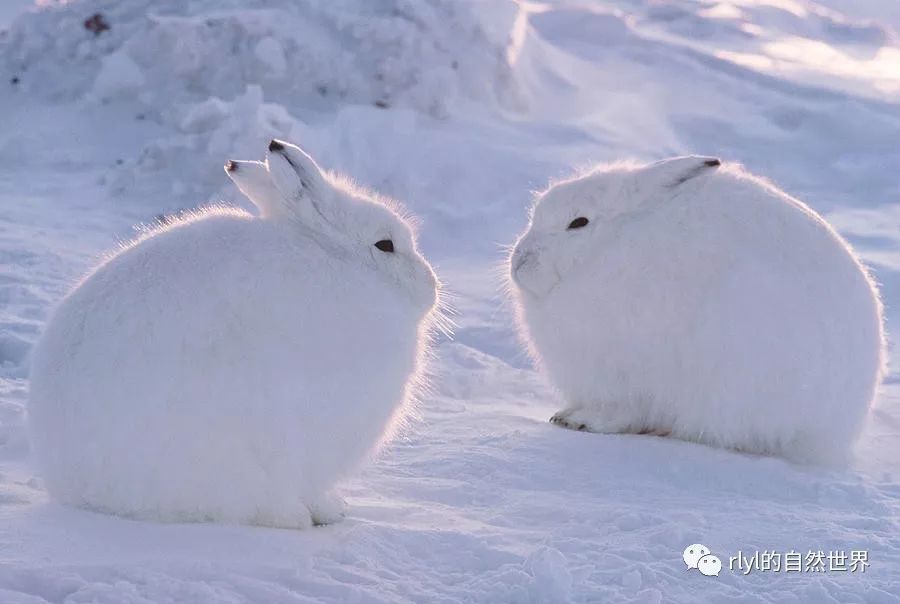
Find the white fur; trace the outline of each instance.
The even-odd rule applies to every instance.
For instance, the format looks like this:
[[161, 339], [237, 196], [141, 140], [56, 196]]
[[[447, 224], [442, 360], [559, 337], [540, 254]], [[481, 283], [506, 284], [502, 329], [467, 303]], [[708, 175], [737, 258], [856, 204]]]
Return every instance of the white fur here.
[[[859, 432], [884, 373], [885, 353], [882, 310], [876, 286], [846, 242], [809, 207], [735, 165], [721, 165], [713, 158], [683, 157], [643, 166], [618, 163], [554, 185], [537, 196], [529, 227], [514, 247], [509, 268], [522, 331], [539, 363], [569, 405], [551, 420], [572, 428], [601, 432], [657, 433], [718, 446], [800, 460], [830, 462], [845, 456]], [[584, 216], [591, 222], [584, 229], [566, 229], [573, 219]]]
[[[277, 175], [282, 188], [316, 179], [316, 190], [286, 198], [266, 177], [265, 164], [237, 162], [229, 165], [229, 174], [261, 208], [261, 219], [234, 210], [209, 209], [154, 231], [116, 253], [85, 278], [59, 305], [35, 351], [32, 368], [29, 414], [34, 446], [49, 492], [63, 502], [133, 517], [166, 520], [209, 520], [296, 527], [331, 521], [341, 516], [341, 503], [329, 490], [388, 438], [407, 412], [421, 375], [423, 358], [436, 303], [438, 281], [417, 249], [408, 222], [382, 203], [320, 172], [314, 163]], [[388, 237], [394, 241], [395, 253], [381, 252], [372, 244]], [[303, 153], [295, 147], [284, 146], [285, 155]]]

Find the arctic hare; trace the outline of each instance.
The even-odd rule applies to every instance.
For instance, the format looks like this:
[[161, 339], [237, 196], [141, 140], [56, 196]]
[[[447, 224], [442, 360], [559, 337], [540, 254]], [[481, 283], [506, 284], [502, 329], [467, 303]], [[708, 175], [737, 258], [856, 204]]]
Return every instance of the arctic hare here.
[[845, 456], [861, 428], [883, 375], [885, 359], [882, 310], [876, 286], [846, 242], [811, 208], [735, 165], [706, 157], [680, 157], [646, 165], [614, 164], [553, 185], [537, 196], [529, 225], [508, 260], [520, 326], [535, 358], [569, 405], [550, 420], [568, 428], [607, 433], [655, 433], [745, 451], [809, 461], [832, 461]]
[[154, 230], [115, 253], [80, 282], [58, 307], [38, 345], [33, 360], [29, 414], [34, 446], [49, 492], [63, 502], [133, 517], [166, 520], [209, 520], [300, 528], [336, 520], [343, 515], [343, 501], [329, 494], [332, 487], [384, 441], [404, 418], [419, 383], [428, 335], [436, 312], [437, 280], [427, 261], [418, 252], [409, 223], [387, 204], [321, 171], [311, 157], [295, 146], [273, 140], [266, 162], [228, 162], [227, 173], [261, 210], [260, 218], [232, 209], [208, 209]]

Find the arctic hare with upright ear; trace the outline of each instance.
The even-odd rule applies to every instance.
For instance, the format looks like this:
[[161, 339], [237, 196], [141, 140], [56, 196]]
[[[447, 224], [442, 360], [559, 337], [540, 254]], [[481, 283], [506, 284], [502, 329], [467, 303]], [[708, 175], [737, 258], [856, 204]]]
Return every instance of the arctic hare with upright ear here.
[[421, 377], [423, 357], [436, 310], [437, 279], [417, 249], [409, 224], [390, 205], [322, 172], [302, 149], [273, 140], [266, 162], [228, 162], [228, 174], [262, 211], [260, 217], [229, 209], [208, 209], [154, 230], [118, 251], [87, 276], [59, 305], [34, 353], [28, 413], [35, 451], [49, 492], [63, 502], [132, 517], [177, 521], [208, 520], [301, 528], [338, 519], [343, 513], [343, 501], [329, 494], [333, 486], [385, 440], [404, 417]]
[[646, 165], [611, 165], [556, 184], [537, 196], [527, 231], [520, 237], [508, 262], [521, 329], [537, 360], [569, 405], [550, 420], [568, 428], [607, 433], [655, 433], [745, 451], [809, 461], [832, 461], [845, 455], [859, 432], [883, 375], [885, 359], [882, 310], [876, 286], [846, 242], [813, 210], [764, 181], [714, 158], [681, 157]]

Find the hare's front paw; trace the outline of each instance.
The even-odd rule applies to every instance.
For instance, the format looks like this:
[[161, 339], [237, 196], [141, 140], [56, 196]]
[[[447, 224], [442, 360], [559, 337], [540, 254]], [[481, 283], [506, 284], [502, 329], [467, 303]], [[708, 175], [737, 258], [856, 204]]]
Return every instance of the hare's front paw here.
[[309, 511], [311, 515], [313, 524], [317, 526], [331, 524], [339, 521], [343, 519], [346, 513], [346, 502], [340, 497], [332, 493], [328, 493], [308, 505]]
[[554, 414], [550, 419], [550, 423], [569, 429], [579, 431], [588, 431], [588, 427], [587, 424], [581, 421], [581, 414], [576, 413], [583, 410], [581, 409], [564, 409]]
[[550, 418], [550, 423], [569, 429], [588, 432], [612, 434], [651, 434], [664, 436], [669, 434], [669, 430], [661, 427], [651, 427], [644, 421], [636, 417], [634, 411], [622, 405], [608, 404], [597, 406], [570, 408], [559, 411]]

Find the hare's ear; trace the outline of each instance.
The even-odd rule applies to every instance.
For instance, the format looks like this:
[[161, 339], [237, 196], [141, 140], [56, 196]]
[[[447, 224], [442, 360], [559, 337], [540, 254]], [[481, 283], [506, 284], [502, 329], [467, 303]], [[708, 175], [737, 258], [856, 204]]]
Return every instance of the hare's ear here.
[[295, 200], [306, 199], [317, 200], [326, 187], [324, 176], [312, 157], [298, 147], [285, 142], [273, 139], [269, 144], [266, 162], [272, 182], [285, 198]]
[[229, 160], [224, 167], [229, 177], [247, 198], [259, 209], [262, 216], [270, 216], [277, 211], [278, 205], [277, 199], [281, 196], [272, 181], [264, 163], [255, 161], [247, 161]]
[[669, 188], [677, 186], [696, 177], [716, 169], [722, 164], [718, 158], [701, 156], [683, 156], [664, 160], [648, 165], [644, 170], [644, 176], [652, 183], [663, 188]]

